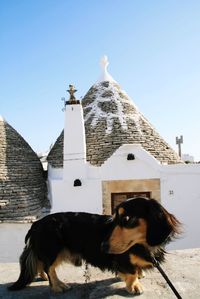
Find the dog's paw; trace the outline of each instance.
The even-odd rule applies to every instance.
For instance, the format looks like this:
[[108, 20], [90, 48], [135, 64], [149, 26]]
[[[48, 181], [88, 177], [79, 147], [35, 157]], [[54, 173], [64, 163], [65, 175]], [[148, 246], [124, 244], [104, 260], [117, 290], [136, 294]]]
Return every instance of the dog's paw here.
[[134, 290], [135, 293], [138, 294], [138, 295], [143, 293], [143, 289], [141, 283], [137, 282], [139, 283], [137, 283], [133, 286]]
[[132, 294], [134, 293], [135, 294], [139, 295], [143, 293], [143, 289], [141, 284], [140, 282], [136, 282], [130, 286], [127, 286], [127, 291]]
[[61, 281], [60, 281], [56, 284], [55, 284], [51, 287], [53, 292], [58, 293], [63, 293], [67, 291], [71, 288], [70, 286], [66, 284]]

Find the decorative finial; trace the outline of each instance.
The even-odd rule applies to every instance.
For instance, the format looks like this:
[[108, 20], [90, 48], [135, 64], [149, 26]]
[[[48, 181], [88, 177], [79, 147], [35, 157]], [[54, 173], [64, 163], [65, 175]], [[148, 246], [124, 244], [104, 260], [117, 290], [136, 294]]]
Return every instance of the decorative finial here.
[[70, 84], [69, 86], [69, 90], [66, 91], [69, 92], [70, 96], [69, 100], [64, 103], [66, 104], [79, 104], [80, 102], [80, 101], [76, 99], [75, 95], [74, 95], [77, 90], [75, 89], [74, 85]]
[[107, 73], [107, 68], [109, 64], [108, 58], [105, 54], [101, 59], [100, 62], [102, 69], [104, 73]]
[[108, 57], [105, 55], [101, 58], [100, 63], [102, 70], [102, 74], [99, 80], [98, 81], [98, 82], [107, 81], [116, 82], [108, 72], [107, 69], [109, 64]]
[[74, 88], [74, 85], [69, 85], [69, 90], [66, 90], [69, 92], [70, 96], [70, 97], [69, 101], [73, 101], [76, 100], [75, 95], [74, 95], [77, 90]]

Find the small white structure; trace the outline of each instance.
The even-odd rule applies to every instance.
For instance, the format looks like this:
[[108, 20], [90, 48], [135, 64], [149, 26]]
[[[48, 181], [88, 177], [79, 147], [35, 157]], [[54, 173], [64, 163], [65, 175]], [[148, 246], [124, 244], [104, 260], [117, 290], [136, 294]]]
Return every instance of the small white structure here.
[[95, 213], [112, 213], [116, 205], [127, 198], [140, 195], [152, 197], [162, 202], [164, 206], [177, 216], [184, 225], [185, 235], [175, 244], [174, 248], [200, 247], [199, 229], [200, 187], [200, 164], [183, 164], [178, 156], [162, 138], [144, 116], [140, 113], [138, 109], [107, 72], [108, 60], [104, 58], [104, 68], [101, 78], [88, 92], [81, 103], [75, 99], [73, 85], [69, 88], [70, 100], [65, 102], [65, 123], [64, 132], [59, 137], [49, 155], [48, 177], [49, 195], [52, 205], [52, 212], [65, 211], [83, 211]]
[[182, 154], [181, 158], [182, 158], [183, 161], [193, 163], [194, 161], [194, 157], [188, 154]]

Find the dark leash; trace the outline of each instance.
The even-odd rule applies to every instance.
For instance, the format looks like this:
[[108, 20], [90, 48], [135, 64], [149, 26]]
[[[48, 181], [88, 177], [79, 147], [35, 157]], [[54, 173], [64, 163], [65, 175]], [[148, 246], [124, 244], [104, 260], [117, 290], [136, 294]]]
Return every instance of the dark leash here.
[[178, 299], [182, 299], [182, 298], [172, 283], [164, 271], [161, 267], [158, 261], [152, 256], [151, 255], [152, 262], [154, 267], [156, 267], [166, 281], [174, 293]]

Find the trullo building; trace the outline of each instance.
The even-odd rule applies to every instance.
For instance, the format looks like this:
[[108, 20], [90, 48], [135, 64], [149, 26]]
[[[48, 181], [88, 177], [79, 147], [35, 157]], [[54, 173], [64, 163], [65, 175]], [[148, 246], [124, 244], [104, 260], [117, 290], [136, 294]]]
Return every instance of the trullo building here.
[[128, 197], [139, 195], [151, 196], [159, 200], [161, 196], [161, 184], [159, 168], [163, 165], [172, 165], [182, 163], [182, 162], [176, 153], [159, 134], [140, 111], [129, 97], [107, 71], [108, 61], [106, 56], [102, 60], [102, 77], [89, 90], [84, 97], [81, 102], [75, 99], [75, 90], [73, 86], [70, 87], [70, 99], [65, 101], [65, 126], [50, 152], [48, 157], [49, 167], [49, 196], [52, 203], [52, 211], [67, 210], [96, 212], [101, 213], [110, 213], [118, 203]]
[[41, 216], [42, 208], [45, 202], [46, 192], [46, 183], [43, 174], [42, 166], [36, 154], [29, 145], [17, 131], [4, 119], [0, 116], [0, 221], [15, 221], [34, 220]]

